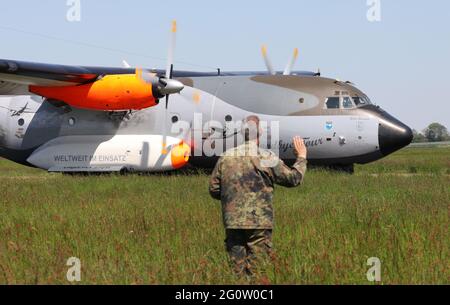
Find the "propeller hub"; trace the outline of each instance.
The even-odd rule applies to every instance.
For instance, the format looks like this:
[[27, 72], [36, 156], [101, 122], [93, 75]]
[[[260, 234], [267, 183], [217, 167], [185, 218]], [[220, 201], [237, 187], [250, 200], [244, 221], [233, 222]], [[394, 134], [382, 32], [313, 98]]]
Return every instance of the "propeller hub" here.
[[159, 87], [159, 92], [163, 95], [175, 94], [180, 92], [184, 89], [184, 85], [180, 81], [172, 79], [162, 78], [161, 77], [159, 81], [161, 85], [160, 89]]

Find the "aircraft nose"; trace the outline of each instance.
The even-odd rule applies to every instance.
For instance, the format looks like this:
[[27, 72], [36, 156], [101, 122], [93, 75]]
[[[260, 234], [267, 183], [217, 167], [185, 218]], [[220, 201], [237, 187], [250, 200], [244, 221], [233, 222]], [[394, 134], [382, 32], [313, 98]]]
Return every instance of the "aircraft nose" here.
[[386, 156], [408, 145], [412, 142], [413, 137], [413, 133], [410, 127], [409, 127], [395, 118], [386, 113], [380, 118], [379, 129], [379, 145], [381, 153]]

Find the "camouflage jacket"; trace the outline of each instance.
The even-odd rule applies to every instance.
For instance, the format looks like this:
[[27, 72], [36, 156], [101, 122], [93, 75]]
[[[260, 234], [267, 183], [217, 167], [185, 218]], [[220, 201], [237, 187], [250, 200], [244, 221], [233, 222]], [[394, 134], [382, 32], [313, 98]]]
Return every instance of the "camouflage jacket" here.
[[307, 161], [302, 158], [298, 158], [292, 169], [287, 166], [271, 151], [259, 148], [253, 140], [225, 152], [216, 165], [209, 184], [209, 192], [213, 198], [221, 200], [224, 224], [226, 229], [271, 229], [273, 225], [273, 208], [272, 204], [274, 184], [278, 184], [289, 187], [297, 186], [302, 182], [306, 169]]

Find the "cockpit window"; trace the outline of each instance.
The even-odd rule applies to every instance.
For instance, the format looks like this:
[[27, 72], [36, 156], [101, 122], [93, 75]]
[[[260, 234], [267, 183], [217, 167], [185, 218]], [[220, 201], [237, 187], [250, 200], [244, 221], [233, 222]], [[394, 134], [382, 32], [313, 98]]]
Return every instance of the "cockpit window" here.
[[[342, 94], [340, 96], [328, 97], [325, 104], [326, 109], [354, 109], [355, 107], [359, 107], [364, 105], [368, 105], [372, 104], [370, 100], [367, 96], [364, 95], [360, 96], [351, 96], [346, 92], [338, 92]], [[343, 94], [343, 93], [347, 93], [348, 94]]]
[[338, 97], [329, 97], [326, 103], [327, 109], [339, 109], [340, 98]]
[[349, 109], [354, 108], [354, 105], [352, 99], [348, 96], [344, 96], [343, 99], [343, 108], [345, 109]]
[[358, 105], [362, 104], [360, 97], [356, 97], [358, 96], [354, 97], [353, 96], [353, 100], [354, 100], [356, 105], [358, 106]]
[[361, 96], [363, 97], [358, 96], [354, 96], [356, 97], [353, 97], [353, 99], [355, 103], [357, 106], [362, 105], [368, 105], [372, 104], [370, 100], [367, 96]]

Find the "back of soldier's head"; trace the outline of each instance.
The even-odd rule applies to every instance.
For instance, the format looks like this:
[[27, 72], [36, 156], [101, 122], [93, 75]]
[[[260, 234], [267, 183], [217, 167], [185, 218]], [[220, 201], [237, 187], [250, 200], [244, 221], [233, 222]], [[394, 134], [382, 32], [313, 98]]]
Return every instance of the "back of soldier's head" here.
[[254, 115], [250, 115], [243, 120], [243, 125], [242, 132], [244, 136], [245, 141], [249, 141], [256, 140], [259, 138], [260, 134], [260, 121], [258, 116]]

